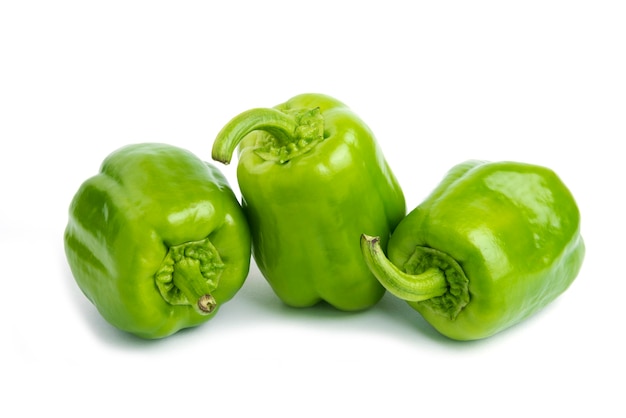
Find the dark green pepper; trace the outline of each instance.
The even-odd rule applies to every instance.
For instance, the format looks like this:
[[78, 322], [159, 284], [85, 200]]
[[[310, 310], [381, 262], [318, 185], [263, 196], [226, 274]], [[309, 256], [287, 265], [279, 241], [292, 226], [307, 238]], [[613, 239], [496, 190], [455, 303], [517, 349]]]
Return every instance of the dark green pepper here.
[[236, 198], [224, 177], [216, 167], [202, 161], [186, 150], [163, 144], [136, 144], [124, 147], [110, 154], [103, 162], [99, 174], [85, 181], [72, 200], [64, 240], [68, 263], [79, 287], [106, 320], [116, 327], [144, 338], [162, 338], [184, 328], [198, 325], [213, 317], [220, 305], [232, 298], [242, 285], [248, 273], [251, 256], [251, 242], [246, 219]]
[[238, 180], [243, 199], [242, 204], [250, 225], [253, 241], [253, 254], [260, 270], [280, 299], [292, 307], [309, 307], [323, 300], [341, 310], [351, 311], [365, 309], [377, 303], [384, 293], [384, 289], [369, 271], [360, 253], [359, 236], [364, 231], [380, 236], [384, 247], [392, 230], [406, 213], [404, 196], [371, 131], [360, 118], [341, 102], [330, 97], [317, 94], [303, 94], [273, 108], [252, 109], [237, 116], [226, 125], [218, 135], [213, 145], [213, 159], [229, 164], [235, 149], [239, 146]]
[[576, 277], [582, 265], [585, 249], [580, 232], [580, 213], [572, 194], [555, 173], [547, 168], [520, 163], [468, 161], [453, 168], [438, 187], [398, 225], [389, 242], [387, 260], [375, 237], [362, 236], [363, 254], [373, 273], [390, 292], [405, 300], [442, 334], [456, 340], [471, 340], [485, 338], [516, 324], [547, 305], [568, 288]]

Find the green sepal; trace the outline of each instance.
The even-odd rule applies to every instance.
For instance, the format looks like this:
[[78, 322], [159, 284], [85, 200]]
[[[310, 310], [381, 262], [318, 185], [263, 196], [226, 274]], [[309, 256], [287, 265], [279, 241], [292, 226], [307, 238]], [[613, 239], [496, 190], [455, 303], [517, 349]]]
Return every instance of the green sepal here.
[[173, 305], [191, 305], [201, 314], [209, 314], [215, 309], [216, 303], [211, 294], [218, 287], [220, 275], [225, 268], [217, 250], [207, 238], [200, 241], [190, 242], [170, 247], [167, 254], [155, 276], [155, 283], [164, 300]]
[[438, 313], [448, 316], [451, 320], [455, 319], [462, 310], [470, 301], [469, 286], [469, 281], [459, 263], [448, 255], [438, 250], [428, 247], [416, 246], [415, 251], [403, 266], [403, 270], [408, 274], [415, 275], [419, 275], [424, 273], [431, 269], [436, 268], [443, 273], [448, 286], [448, 290], [440, 296], [428, 299], [420, 302], [421, 304]]
[[310, 151], [313, 147], [324, 139], [324, 120], [319, 108], [307, 110], [299, 110], [286, 113], [294, 119], [297, 127], [287, 142], [283, 138], [271, 135], [264, 135], [254, 151], [258, 156], [268, 161], [272, 161], [283, 164], [297, 156], [302, 155]]

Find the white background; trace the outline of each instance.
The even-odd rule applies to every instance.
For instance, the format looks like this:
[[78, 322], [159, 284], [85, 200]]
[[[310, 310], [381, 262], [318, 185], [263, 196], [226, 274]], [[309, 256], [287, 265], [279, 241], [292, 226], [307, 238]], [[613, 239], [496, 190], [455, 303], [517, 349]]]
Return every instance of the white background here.
[[[128, 416], [254, 416], [458, 416], [625, 416], [624, 271], [624, 150], [618, 147], [626, 135], [626, 15], [623, 1], [457, 1], [233, 1], [179, 1], [5, 1], [0, 4], [0, 251], [2, 259], [0, 383], [0, 415], [8, 417], [55, 413]], [[142, 341], [111, 328], [76, 287], [64, 257], [62, 239], [69, 202], [81, 182], [96, 173], [104, 156], [127, 143], [155, 141], [181, 146], [209, 160], [213, 137], [230, 118], [249, 108], [273, 106], [303, 92], [323, 92], [344, 101], [371, 126], [405, 192], [409, 209], [418, 204], [453, 165], [470, 158], [521, 161], [549, 166], [557, 172], [575, 195], [581, 209], [587, 254], [582, 271], [570, 289], [553, 304], [529, 320], [490, 339], [462, 344], [439, 336], [409, 306], [388, 296], [369, 311], [349, 315], [324, 307], [296, 311], [282, 306], [254, 266], [241, 292], [204, 326], [158, 341]], [[238, 195], [234, 164], [222, 168]]]

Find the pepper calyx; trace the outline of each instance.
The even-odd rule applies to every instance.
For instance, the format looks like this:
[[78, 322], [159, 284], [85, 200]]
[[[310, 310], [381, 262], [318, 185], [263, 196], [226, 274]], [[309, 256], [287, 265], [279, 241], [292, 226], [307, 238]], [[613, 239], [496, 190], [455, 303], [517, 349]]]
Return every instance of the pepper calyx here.
[[155, 275], [155, 283], [163, 299], [171, 305], [185, 305], [192, 306], [195, 311], [202, 315], [207, 315], [213, 312], [217, 307], [217, 302], [211, 294], [218, 286], [219, 281], [224, 265], [217, 250], [207, 238], [200, 241], [194, 241], [169, 247], [168, 252], [160, 267]]
[[324, 139], [324, 127], [323, 118], [319, 108], [315, 108], [310, 110], [298, 110], [291, 112], [291, 116], [295, 119], [297, 127], [291, 136], [286, 140], [284, 136], [266, 135], [259, 140], [254, 151], [258, 156], [268, 161], [272, 161], [283, 164], [296, 157], [304, 154], [308, 152], [318, 143]]
[[403, 270], [408, 274], [418, 276], [434, 268], [438, 269], [444, 275], [447, 285], [447, 290], [444, 294], [419, 302], [421, 304], [438, 313], [446, 316], [453, 321], [463, 309], [470, 302], [469, 285], [469, 281], [459, 263], [449, 255], [443, 252], [433, 248], [422, 246], [416, 246], [416, 249], [403, 266]]

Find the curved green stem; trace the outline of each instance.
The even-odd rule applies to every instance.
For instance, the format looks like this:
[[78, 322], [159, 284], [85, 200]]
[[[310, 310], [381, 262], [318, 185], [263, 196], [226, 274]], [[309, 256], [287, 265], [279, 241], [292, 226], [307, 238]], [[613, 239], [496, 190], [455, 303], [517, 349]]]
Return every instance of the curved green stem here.
[[176, 263], [173, 275], [173, 283], [185, 296], [189, 302], [199, 314], [207, 315], [215, 310], [217, 303], [210, 293], [210, 289], [206, 279], [202, 275], [200, 271], [200, 266], [198, 261], [191, 259], [182, 259]]
[[363, 234], [361, 237], [361, 249], [366, 263], [372, 273], [387, 290], [394, 295], [406, 301], [413, 302], [418, 302], [423, 301], [443, 295], [448, 291], [448, 284], [444, 272], [437, 268], [430, 268], [423, 273], [415, 275], [408, 274], [402, 271], [387, 259], [380, 245], [380, 241], [379, 237], [374, 237]]
[[282, 164], [297, 156], [307, 153], [324, 138], [324, 120], [319, 108], [307, 109], [291, 109], [285, 112], [270, 108], [255, 108], [242, 113], [234, 118], [224, 126], [215, 139], [212, 150], [212, 158], [225, 164], [230, 163], [234, 151], [245, 136], [254, 131], [264, 131], [270, 134], [269, 138], [265, 137], [259, 140], [254, 145], [254, 150], [258, 156], [268, 161], [273, 161]]
[[299, 125], [294, 117], [272, 108], [256, 108], [244, 112], [240, 114], [227, 123], [218, 134], [212, 148], [212, 158], [225, 164], [229, 164], [233, 153], [241, 140], [250, 133], [256, 130], [262, 130], [271, 134], [283, 143], [290, 142], [294, 136]]

